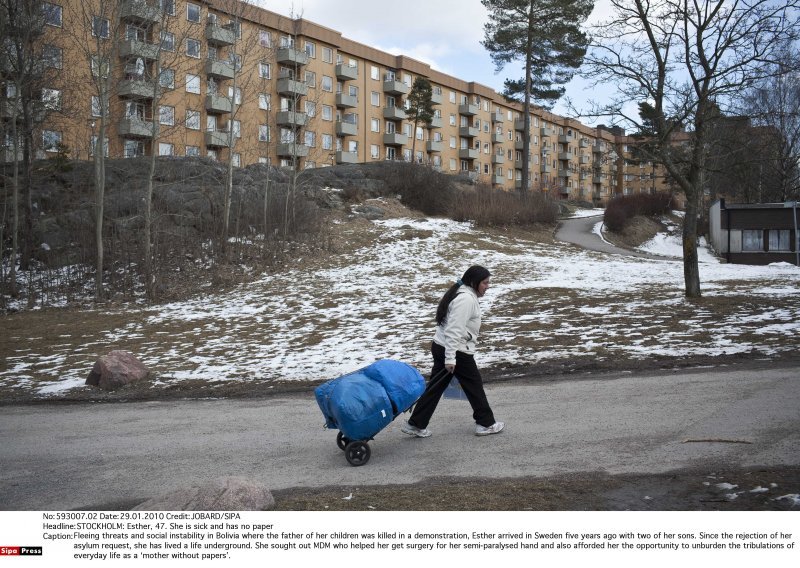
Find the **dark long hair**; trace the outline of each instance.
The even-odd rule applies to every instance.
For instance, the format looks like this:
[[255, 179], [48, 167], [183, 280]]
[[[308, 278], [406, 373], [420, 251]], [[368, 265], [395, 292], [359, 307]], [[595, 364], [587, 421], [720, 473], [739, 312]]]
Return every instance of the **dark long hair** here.
[[436, 321], [437, 325], [441, 325], [446, 319], [449, 306], [451, 302], [456, 296], [461, 285], [469, 286], [477, 292], [480, 283], [491, 276], [490, 272], [484, 267], [478, 265], [474, 265], [466, 270], [460, 281], [454, 284], [445, 292], [438, 305], [436, 315]]

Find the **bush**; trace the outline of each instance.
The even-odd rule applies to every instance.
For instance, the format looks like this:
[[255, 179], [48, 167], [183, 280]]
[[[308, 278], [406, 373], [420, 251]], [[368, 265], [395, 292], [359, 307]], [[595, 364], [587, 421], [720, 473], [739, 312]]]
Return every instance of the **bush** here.
[[453, 219], [459, 221], [473, 221], [478, 227], [499, 227], [519, 225], [530, 225], [540, 223], [552, 223], [556, 221], [558, 213], [558, 206], [545, 194], [541, 192], [531, 192], [521, 193], [499, 190], [483, 185], [478, 185], [474, 191], [463, 192], [454, 208]]
[[604, 215], [604, 225], [613, 232], [621, 232], [629, 220], [638, 215], [651, 216], [661, 215], [675, 208], [673, 196], [668, 193], [657, 193], [655, 194], [640, 194], [617, 197], [611, 200], [606, 207]]
[[390, 167], [386, 180], [386, 187], [391, 194], [399, 195], [402, 203], [407, 207], [418, 210], [427, 215], [447, 215], [451, 211], [456, 193], [452, 186], [450, 177], [427, 166], [413, 163], [401, 162], [393, 162]]

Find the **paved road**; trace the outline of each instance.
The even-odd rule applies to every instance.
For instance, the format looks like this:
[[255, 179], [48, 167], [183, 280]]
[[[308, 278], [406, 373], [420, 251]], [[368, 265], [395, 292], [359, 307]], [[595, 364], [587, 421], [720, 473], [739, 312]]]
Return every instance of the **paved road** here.
[[577, 245], [585, 249], [607, 253], [663, 260], [669, 258], [618, 247], [604, 240], [593, 231], [594, 226], [602, 221], [602, 214], [597, 216], [570, 218], [560, 222], [555, 234], [557, 240]]
[[[322, 430], [322, 417], [312, 394], [252, 400], [225, 400], [4, 407], [0, 413], [0, 510], [66, 510], [79, 507], [106, 508], [111, 504], [151, 497], [193, 483], [231, 474], [259, 480], [274, 489], [301, 486], [413, 483], [430, 476], [539, 476], [587, 471], [660, 473], [681, 468], [800, 464], [800, 367], [772, 369], [766, 361], [762, 370], [707, 369], [639, 375], [623, 374], [549, 382], [488, 384], [487, 392], [499, 419], [507, 421], [507, 432], [493, 436], [475, 438], [467, 402], [444, 399], [430, 426], [435, 435], [427, 439], [408, 438], [399, 431], [401, 416], [370, 442], [373, 457], [365, 467], [350, 467], [335, 443], [335, 431]], [[713, 442], [690, 442], [686, 440], [718, 440]]]

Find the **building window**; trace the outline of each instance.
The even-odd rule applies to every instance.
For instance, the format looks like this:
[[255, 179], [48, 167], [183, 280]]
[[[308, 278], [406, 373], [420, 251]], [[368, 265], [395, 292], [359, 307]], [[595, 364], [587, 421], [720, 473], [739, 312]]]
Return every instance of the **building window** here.
[[187, 3], [187, 21], [195, 23], [199, 23], [201, 16], [201, 10], [200, 6], [191, 3]]
[[167, 143], [159, 143], [159, 156], [174, 156], [174, 149], [173, 144]]
[[186, 43], [186, 55], [190, 57], [196, 58], [200, 58], [200, 43], [197, 39], [187, 38]]
[[173, 106], [159, 106], [159, 124], [173, 126], [174, 124], [175, 110]]
[[742, 250], [747, 252], [764, 251], [763, 234], [763, 230], [742, 230]]
[[271, 110], [271, 95], [262, 93], [259, 96], [259, 108], [263, 110]]
[[313, 101], [305, 101], [305, 112], [308, 116], [308, 117], [312, 118], [316, 116], [316, 103]]
[[450, 171], [456, 171], [457, 169], [457, 162], [455, 158], [451, 158], [449, 161], [449, 167]]
[[200, 94], [200, 76], [191, 74], [186, 74], [186, 91], [190, 93]]
[[102, 117], [102, 109], [100, 103], [100, 96], [91, 96], [91, 117]]
[[316, 47], [315, 43], [309, 41], [305, 41], [305, 51], [307, 55], [311, 58], [316, 58]]
[[238, 105], [242, 104], [242, 89], [237, 86], [234, 93], [234, 89], [232, 86], [228, 88], [228, 98], [234, 102], [234, 104]]
[[62, 133], [59, 131], [43, 130], [42, 133], [43, 150], [47, 152], [57, 152], [62, 141]]
[[324, 62], [327, 63], [332, 63], [333, 61], [333, 51], [331, 48], [327, 47], [323, 47], [322, 49], [323, 57], [322, 57]]
[[173, 89], [174, 87], [175, 72], [171, 69], [162, 69], [159, 74], [159, 83], [161, 87], [169, 89]]
[[333, 119], [333, 107], [329, 105], [323, 105], [322, 108], [322, 116], [323, 120], [328, 121], [332, 121]]
[[305, 131], [304, 136], [305, 145], [311, 148], [316, 147], [316, 133], [312, 131]]
[[144, 143], [136, 140], [125, 140], [125, 146], [123, 150], [123, 156], [127, 158], [137, 158], [140, 156], [144, 156]]
[[370, 75], [372, 80], [379, 80], [380, 78], [380, 72], [379, 68], [375, 66], [371, 66]]
[[234, 167], [240, 167], [241, 165], [241, 155], [238, 153], [234, 153], [232, 157], [232, 163]]
[[110, 34], [110, 23], [108, 19], [97, 16], [93, 16], [92, 25], [92, 36], [97, 37], [104, 38], [108, 38]]
[[327, 92], [333, 92], [333, 81], [331, 77], [323, 75], [321, 84], [322, 90], [323, 90]]
[[186, 128], [193, 130], [200, 130], [201, 120], [201, 115], [200, 111], [192, 110], [186, 110]]
[[42, 50], [42, 59], [45, 65], [46, 66], [51, 68], [62, 69], [63, 53], [62, 48], [53, 45], [45, 44]]
[[168, 14], [172, 16], [176, 15], [176, 5], [175, 0], [159, 0], [158, 4], [160, 11]]
[[171, 32], [161, 31], [161, 49], [165, 51], [174, 52], [175, 50], [175, 34]]
[[380, 132], [380, 120], [372, 117], [371, 122], [371, 131], [374, 132]]
[[104, 78], [107, 78], [109, 74], [109, 64], [107, 60], [97, 55], [93, 55], [91, 59], [91, 71], [94, 76], [100, 75]]
[[450, 126], [456, 126], [456, 115], [454, 114], [450, 114], [449, 118], [449, 122]]
[[199, 157], [200, 155], [200, 147], [196, 146], [186, 146], [185, 149], [185, 153], [186, 157]]
[[323, 134], [322, 137], [322, 148], [325, 150], [332, 150], [333, 146], [333, 136], [329, 134]]
[[217, 161], [218, 157], [217, 151], [212, 149], [208, 149], [207, 152], [207, 157], [213, 161]]
[[45, 88], [42, 91], [41, 98], [44, 105], [45, 109], [55, 111], [61, 110], [62, 104], [62, 95], [61, 90]]
[[310, 88], [316, 88], [316, 73], [312, 71], [306, 71], [305, 74], [305, 84]]
[[271, 79], [271, 64], [264, 62], [259, 62], [258, 66], [259, 72], [259, 77], [263, 79]]
[[272, 37], [271, 32], [264, 30], [259, 30], [259, 44], [263, 47], [268, 48], [272, 48]]
[[769, 236], [769, 251], [791, 251], [789, 239], [790, 235], [790, 230], [769, 230], [768, 234]]
[[270, 130], [269, 125], [259, 125], [259, 134], [258, 138], [260, 142], [270, 142]]
[[236, 139], [241, 138], [242, 134], [241, 133], [241, 121], [237, 120], [233, 120], [231, 123], [233, 130], [233, 134]]
[[61, 27], [62, 25], [62, 14], [63, 10], [61, 6], [47, 2], [43, 2], [42, 9], [44, 17], [45, 23], [52, 26]]

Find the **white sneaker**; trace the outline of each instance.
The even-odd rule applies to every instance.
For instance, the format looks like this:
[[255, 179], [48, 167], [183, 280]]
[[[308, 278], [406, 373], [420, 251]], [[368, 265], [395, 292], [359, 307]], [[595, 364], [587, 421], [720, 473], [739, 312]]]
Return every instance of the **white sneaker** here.
[[433, 433], [427, 429], [421, 429], [414, 426], [410, 424], [406, 420], [401, 427], [401, 432], [413, 436], [417, 437], [422, 438], [430, 437]]
[[504, 429], [505, 423], [497, 421], [493, 425], [488, 427], [484, 427], [480, 425], [476, 425], [475, 436], [482, 436], [500, 433]]

